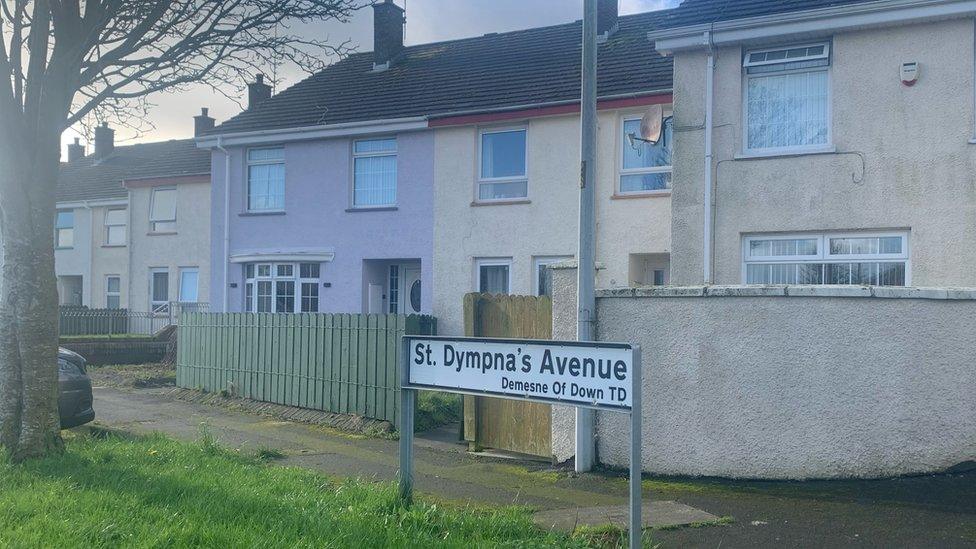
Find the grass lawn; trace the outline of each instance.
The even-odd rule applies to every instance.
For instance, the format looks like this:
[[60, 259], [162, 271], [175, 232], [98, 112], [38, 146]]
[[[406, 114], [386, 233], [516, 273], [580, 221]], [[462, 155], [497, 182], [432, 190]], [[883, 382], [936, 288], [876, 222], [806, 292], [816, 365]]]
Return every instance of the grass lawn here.
[[63, 547], [458, 547], [579, 547], [620, 540], [615, 536], [587, 536], [567, 537], [538, 530], [531, 522], [526, 508], [479, 509], [419, 501], [409, 508], [398, 506], [395, 485], [335, 479], [300, 469], [271, 466], [256, 456], [247, 456], [220, 448], [212, 438], [205, 436], [196, 444], [183, 443], [159, 436], [140, 439], [98, 438], [78, 435], [69, 439], [65, 455], [15, 466], [0, 460], [0, 547], [58, 546]]

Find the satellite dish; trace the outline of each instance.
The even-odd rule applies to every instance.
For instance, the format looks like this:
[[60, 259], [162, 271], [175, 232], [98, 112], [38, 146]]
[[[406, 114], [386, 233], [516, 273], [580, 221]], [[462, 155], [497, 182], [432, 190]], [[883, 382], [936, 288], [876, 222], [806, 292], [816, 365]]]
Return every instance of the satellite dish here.
[[655, 146], [661, 139], [664, 119], [663, 115], [664, 111], [661, 105], [657, 104], [649, 106], [641, 118], [640, 131], [640, 136], [633, 133], [628, 134], [628, 138], [632, 147], [636, 150], [641, 149], [637, 142], [648, 143]]

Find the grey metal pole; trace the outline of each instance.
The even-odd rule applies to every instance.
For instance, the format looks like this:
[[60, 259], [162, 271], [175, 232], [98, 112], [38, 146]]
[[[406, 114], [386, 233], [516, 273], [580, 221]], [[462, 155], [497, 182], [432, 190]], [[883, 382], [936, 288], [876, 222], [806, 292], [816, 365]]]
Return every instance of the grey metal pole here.
[[[594, 203], [596, 176], [597, 90], [597, 0], [584, 0], [584, 12], [582, 38], [581, 140], [581, 170], [579, 220], [578, 279], [578, 316], [577, 341], [592, 341], [594, 337], [595, 305], [594, 288], [595, 284], [594, 229], [595, 222]], [[577, 472], [586, 472], [591, 470], [594, 464], [594, 411], [590, 409], [576, 408], [575, 467]]]
[[641, 509], [642, 501], [642, 436], [641, 375], [642, 371], [640, 346], [634, 346], [632, 362], [634, 371], [632, 373], [632, 382], [631, 436], [629, 485], [630, 497], [630, 524], [629, 533], [630, 549], [637, 549], [641, 548], [642, 528], [642, 513]]
[[401, 340], [400, 379], [399, 439], [399, 495], [402, 502], [408, 505], [412, 502], [413, 482], [413, 450], [414, 416], [416, 390], [404, 388], [409, 382], [409, 354], [408, 350], [409, 340], [405, 337]]

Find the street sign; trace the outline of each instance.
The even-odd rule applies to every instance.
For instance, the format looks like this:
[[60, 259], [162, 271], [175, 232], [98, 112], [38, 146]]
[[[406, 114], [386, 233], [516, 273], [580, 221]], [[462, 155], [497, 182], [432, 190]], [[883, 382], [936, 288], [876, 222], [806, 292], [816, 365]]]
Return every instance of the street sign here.
[[524, 400], [626, 413], [631, 415], [630, 481], [630, 546], [639, 547], [641, 536], [641, 357], [639, 346], [617, 343], [601, 343], [537, 340], [403, 336], [401, 347], [400, 378], [401, 386], [400, 429], [400, 496], [406, 502], [411, 502], [413, 483], [413, 439], [416, 390], [427, 390]]

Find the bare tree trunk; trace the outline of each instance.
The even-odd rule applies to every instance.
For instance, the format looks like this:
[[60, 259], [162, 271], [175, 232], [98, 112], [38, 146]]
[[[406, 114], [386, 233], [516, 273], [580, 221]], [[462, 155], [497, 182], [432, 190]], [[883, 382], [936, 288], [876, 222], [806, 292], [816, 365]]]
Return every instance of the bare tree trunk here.
[[57, 400], [58, 395], [57, 332], [58, 301], [54, 265], [53, 223], [55, 208], [54, 194], [58, 169], [57, 141], [56, 137], [18, 145], [6, 139], [0, 139], [2, 166], [0, 173], [0, 213], [0, 231], [3, 247], [3, 265], [0, 283], [0, 444], [16, 462], [62, 450]]

